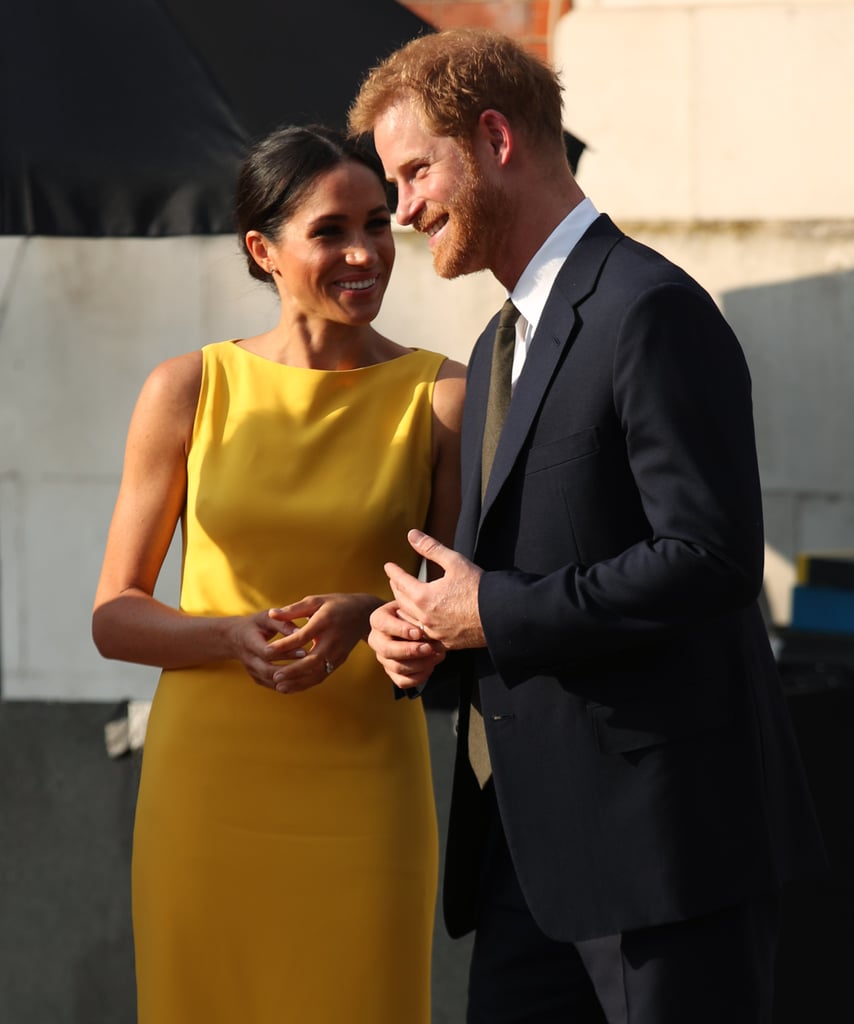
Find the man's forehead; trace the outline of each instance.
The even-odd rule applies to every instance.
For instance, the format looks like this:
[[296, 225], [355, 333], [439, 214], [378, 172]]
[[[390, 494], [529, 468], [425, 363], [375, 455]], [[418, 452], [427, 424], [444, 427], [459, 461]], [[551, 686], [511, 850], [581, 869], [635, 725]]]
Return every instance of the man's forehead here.
[[387, 171], [391, 170], [386, 161], [399, 165], [424, 156], [440, 140], [429, 133], [410, 105], [406, 107], [397, 104], [389, 108], [378, 118], [374, 128], [374, 139], [377, 150], [386, 167]]
[[[419, 160], [432, 160], [439, 154], [451, 149], [460, 148], [460, 140], [453, 137], [437, 134], [426, 124], [426, 118], [417, 104], [411, 99], [388, 107], [377, 120], [374, 127], [374, 139], [377, 151], [385, 164], [387, 160], [401, 166]], [[387, 172], [392, 169], [386, 165]]]

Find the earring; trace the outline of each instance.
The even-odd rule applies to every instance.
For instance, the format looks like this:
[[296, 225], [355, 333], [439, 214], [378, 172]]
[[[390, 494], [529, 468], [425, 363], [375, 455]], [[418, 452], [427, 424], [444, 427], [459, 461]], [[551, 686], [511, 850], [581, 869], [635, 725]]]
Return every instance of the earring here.
[[276, 268], [275, 267], [271, 265], [267, 271], [270, 276], [273, 277], [276, 272]]

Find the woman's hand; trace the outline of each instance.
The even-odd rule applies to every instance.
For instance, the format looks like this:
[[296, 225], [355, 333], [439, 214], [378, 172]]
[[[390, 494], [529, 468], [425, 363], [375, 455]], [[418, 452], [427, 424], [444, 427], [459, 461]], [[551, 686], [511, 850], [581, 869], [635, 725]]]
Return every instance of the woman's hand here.
[[272, 609], [253, 618], [258, 629], [283, 634], [274, 639], [268, 634], [264, 657], [268, 663], [266, 672], [259, 679], [250, 669], [250, 675], [263, 685], [271, 686], [281, 693], [298, 692], [321, 683], [344, 662], [358, 641], [366, 638], [370, 629], [370, 613], [383, 602], [371, 594], [333, 593], [306, 597], [290, 605]]
[[266, 610], [249, 615], [233, 617], [223, 621], [223, 638], [229, 652], [230, 659], [239, 661], [255, 683], [275, 690], [274, 676], [280, 667], [275, 662], [286, 659], [300, 660], [306, 656], [306, 652], [299, 643], [290, 643], [291, 638], [298, 627], [288, 621], [278, 621], [272, 617], [275, 610]]

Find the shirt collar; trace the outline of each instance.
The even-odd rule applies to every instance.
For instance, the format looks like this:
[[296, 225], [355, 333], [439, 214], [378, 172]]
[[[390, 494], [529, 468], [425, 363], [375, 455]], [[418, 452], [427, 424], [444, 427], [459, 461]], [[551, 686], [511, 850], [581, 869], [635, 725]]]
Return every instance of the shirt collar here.
[[600, 214], [589, 198], [585, 198], [558, 224], [529, 262], [509, 296], [528, 326], [527, 335], [531, 337], [537, 326], [556, 278], [567, 257], [583, 235]]

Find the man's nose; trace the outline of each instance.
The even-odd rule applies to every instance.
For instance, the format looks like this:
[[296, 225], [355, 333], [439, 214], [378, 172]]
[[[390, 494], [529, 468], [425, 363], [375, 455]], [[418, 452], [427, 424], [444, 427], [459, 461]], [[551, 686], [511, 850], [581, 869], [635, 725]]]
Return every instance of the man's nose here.
[[418, 208], [418, 202], [413, 189], [405, 184], [398, 185], [397, 207], [395, 213], [396, 219], [401, 226], [409, 225], [412, 221]]

